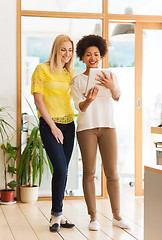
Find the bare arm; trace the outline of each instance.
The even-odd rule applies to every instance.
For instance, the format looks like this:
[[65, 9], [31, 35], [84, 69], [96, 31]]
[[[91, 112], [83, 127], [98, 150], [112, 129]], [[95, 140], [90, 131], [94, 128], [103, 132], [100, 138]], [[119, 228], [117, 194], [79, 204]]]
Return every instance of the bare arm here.
[[56, 125], [49, 114], [43, 101], [43, 94], [39, 93], [35, 93], [33, 94], [34, 96], [34, 100], [35, 104], [37, 107], [41, 115], [46, 122], [49, 126], [51, 130], [52, 133], [56, 139], [58, 143], [64, 144], [63, 143], [63, 135], [61, 131]]
[[86, 110], [92, 102], [93, 101], [94, 101], [97, 96], [99, 90], [96, 86], [93, 88], [91, 88], [87, 96], [86, 96], [84, 92], [84, 97], [87, 99], [79, 103], [79, 107], [82, 112], [86, 111]]

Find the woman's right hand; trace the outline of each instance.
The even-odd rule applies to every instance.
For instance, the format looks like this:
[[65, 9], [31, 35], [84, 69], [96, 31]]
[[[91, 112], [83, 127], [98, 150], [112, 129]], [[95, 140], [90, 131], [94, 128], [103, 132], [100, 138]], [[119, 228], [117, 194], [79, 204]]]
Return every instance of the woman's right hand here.
[[61, 130], [55, 125], [56, 126], [52, 126], [51, 129], [51, 131], [54, 137], [56, 138], [57, 142], [63, 144], [63, 140], [64, 138]]
[[92, 101], [94, 101], [97, 96], [99, 89], [96, 85], [95, 87], [91, 88], [89, 91], [87, 95], [86, 94], [86, 93], [83, 94], [86, 99], [86, 100], [83, 101], [79, 103], [79, 107], [82, 112], [85, 112], [87, 108], [88, 108]]
[[62, 133], [60, 129], [57, 127], [49, 114], [43, 101], [43, 94], [38, 93], [34, 93], [34, 98], [35, 104], [37, 107], [41, 115], [44, 119], [50, 128], [53, 135], [56, 139], [58, 143], [59, 143], [63, 144], [63, 140], [64, 138]]
[[94, 86], [94, 87], [90, 89], [87, 95], [85, 93], [83, 94], [86, 99], [86, 101], [90, 102], [94, 101], [97, 96], [99, 89], [97, 86]]

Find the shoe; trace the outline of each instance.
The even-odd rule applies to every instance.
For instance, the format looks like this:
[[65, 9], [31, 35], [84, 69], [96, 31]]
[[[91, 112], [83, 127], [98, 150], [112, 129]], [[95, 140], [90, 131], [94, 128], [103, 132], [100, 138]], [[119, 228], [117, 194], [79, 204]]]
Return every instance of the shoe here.
[[66, 219], [65, 223], [61, 223], [60, 226], [64, 228], [70, 228], [75, 227], [75, 224], [69, 223]]
[[93, 221], [91, 222], [90, 222], [88, 226], [89, 230], [94, 231], [98, 231], [100, 229], [100, 225], [98, 221]]
[[112, 220], [112, 224], [115, 226], [125, 229], [126, 229], [130, 228], [129, 224], [124, 220], [123, 219], [118, 221], [118, 219], [117, 221], [114, 217]]
[[[51, 232], [56, 232], [60, 231], [60, 225], [57, 223], [55, 223], [51, 225], [51, 224], [50, 224], [49, 229]], [[50, 222], [51, 223], [52, 219], [50, 219]]]
[[51, 226], [49, 228], [51, 232], [56, 232], [60, 231], [60, 225], [57, 223], [56, 223]]

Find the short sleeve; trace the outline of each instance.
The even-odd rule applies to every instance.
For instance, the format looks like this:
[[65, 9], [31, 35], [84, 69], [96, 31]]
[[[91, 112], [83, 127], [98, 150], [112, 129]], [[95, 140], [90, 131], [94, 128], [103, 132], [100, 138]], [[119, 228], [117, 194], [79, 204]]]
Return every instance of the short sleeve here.
[[44, 92], [44, 86], [45, 78], [45, 74], [44, 70], [43, 70], [41, 65], [38, 65], [35, 70], [32, 76], [31, 92], [32, 95], [35, 92], [43, 94]]
[[74, 75], [75, 77], [75, 72], [72, 68], [70, 72], [70, 73], [73, 79]]

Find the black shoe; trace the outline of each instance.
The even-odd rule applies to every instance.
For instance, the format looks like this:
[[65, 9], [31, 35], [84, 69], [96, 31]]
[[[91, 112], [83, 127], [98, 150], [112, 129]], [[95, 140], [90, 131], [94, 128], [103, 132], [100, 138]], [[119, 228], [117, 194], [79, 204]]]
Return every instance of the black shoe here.
[[57, 223], [56, 223], [51, 226], [49, 228], [51, 232], [56, 232], [60, 231], [60, 225]]
[[61, 227], [66, 228], [71, 228], [75, 226], [74, 224], [70, 223], [66, 220], [67, 221], [63, 224], [62, 222], [60, 225]]
[[[54, 223], [53, 225], [49, 227], [49, 230], [52, 232], [56, 232], [60, 231], [60, 225], [58, 223]], [[50, 223], [52, 220], [53, 219], [50, 219]]]

